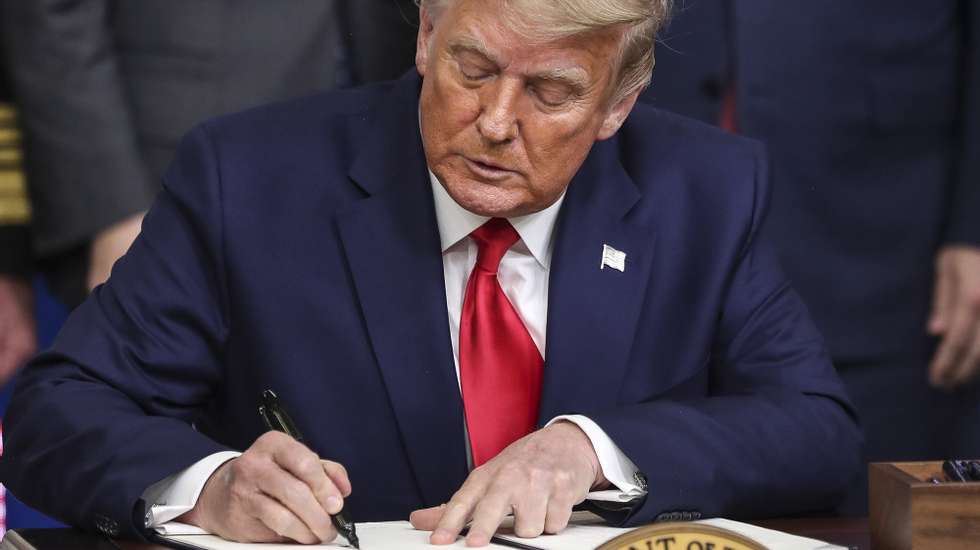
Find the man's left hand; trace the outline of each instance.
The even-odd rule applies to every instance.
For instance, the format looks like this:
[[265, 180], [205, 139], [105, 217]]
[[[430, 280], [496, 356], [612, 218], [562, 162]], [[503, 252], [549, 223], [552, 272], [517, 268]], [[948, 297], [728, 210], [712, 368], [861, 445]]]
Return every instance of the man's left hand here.
[[447, 505], [414, 511], [409, 519], [416, 529], [432, 531], [431, 544], [444, 545], [453, 543], [466, 524], [472, 519], [466, 541], [467, 546], [486, 546], [506, 516], [513, 512], [515, 533], [521, 537], [536, 537], [543, 533], [557, 533], [567, 525], [574, 505], [583, 501], [589, 491], [607, 485], [591, 442], [578, 426], [569, 422], [556, 422], [513, 443], [494, 458], [473, 471]]
[[929, 332], [942, 338], [929, 369], [930, 383], [935, 386], [950, 389], [963, 385], [975, 379], [980, 372], [980, 248], [969, 246], [946, 246], [940, 250], [936, 264], [936, 280], [932, 311], [928, 326]]

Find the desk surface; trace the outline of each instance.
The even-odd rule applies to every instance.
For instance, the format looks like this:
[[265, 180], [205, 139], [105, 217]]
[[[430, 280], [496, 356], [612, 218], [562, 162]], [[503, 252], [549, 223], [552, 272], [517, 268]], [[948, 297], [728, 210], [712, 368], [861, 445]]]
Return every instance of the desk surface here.
[[[799, 535], [823, 540], [857, 550], [871, 550], [867, 519], [861, 518], [817, 518], [812, 519], [781, 519], [752, 522], [761, 526]], [[70, 529], [22, 529], [15, 532], [32, 546], [40, 550], [56, 549], [61, 550], [167, 550], [157, 545], [124, 541], [113, 541], [94, 535]], [[0, 550], [29, 550], [13, 543], [12, 537], [6, 537], [0, 545]]]

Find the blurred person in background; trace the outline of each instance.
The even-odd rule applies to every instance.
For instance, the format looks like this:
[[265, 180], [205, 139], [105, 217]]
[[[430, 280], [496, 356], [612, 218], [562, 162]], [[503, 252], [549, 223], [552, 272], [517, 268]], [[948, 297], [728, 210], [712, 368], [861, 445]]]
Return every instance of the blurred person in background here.
[[12, 377], [17, 368], [36, 350], [36, 340], [33, 307], [33, 291], [30, 280], [29, 229], [28, 223], [30, 214], [21, 163], [21, 140], [5, 69], [0, 65], [0, 387]]
[[4, 323], [4, 347], [0, 348], [0, 376], [13, 372], [34, 349], [29, 278], [30, 249], [56, 296], [70, 308], [81, 302], [91, 288], [105, 280], [115, 260], [124, 253], [138, 233], [142, 216], [158, 189], [158, 181], [180, 138], [193, 124], [219, 114], [339, 86], [394, 78], [413, 66], [417, 13], [412, 0], [292, 0], [286, 3], [263, 0], [88, 0], [66, 3], [59, 0], [0, 0], [0, 29], [24, 128], [31, 203], [34, 211], [32, 247], [27, 245], [26, 227], [3, 231], [0, 265], [17, 265], [18, 279], [0, 274], [0, 323]]
[[401, 33], [410, 37], [415, 28], [406, 20], [391, 15], [398, 12], [398, 0], [364, 2], [349, 11], [360, 22], [370, 19], [370, 9], [391, 12], [375, 19], [387, 28], [344, 34], [338, 15], [338, 2], [330, 0], [294, 0], [286, 3], [257, 0], [147, 0], [136, 2], [93, 0], [65, 3], [58, 0], [20, 1], [4, 0], [2, 19], [8, 59], [25, 124], [28, 170], [34, 209], [33, 234], [35, 251], [50, 272], [53, 289], [68, 305], [78, 304], [92, 287], [104, 281], [114, 260], [124, 252], [138, 232], [141, 218], [158, 187], [158, 179], [171, 157], [179, 137], [196, 122], [226, 112], [351, 83], [338, 66], [345, 45], [354, 62], [360, 52], [372, 59], [375, 76], [395, 77], [411, 65], [411, 38], [404, 50], [393, 48], [378, 54], [376, 36]]
[[[643, 99], [766, 142], [775, 178], [767, 229], [778, 247], [782, 263], [826, 337], [836, 365], [860, 411], [867, 438], [866, 456], [871, 462], [980, 456], [980, 234], [980, 4], [970, 1], [851, 1], [787, 2], [780, 0], [689, 0], [681, 4], [658, 52], [657, 75]], [[867, 479], [860, 479], [841, 511], [850, 514], [866, 513]]]

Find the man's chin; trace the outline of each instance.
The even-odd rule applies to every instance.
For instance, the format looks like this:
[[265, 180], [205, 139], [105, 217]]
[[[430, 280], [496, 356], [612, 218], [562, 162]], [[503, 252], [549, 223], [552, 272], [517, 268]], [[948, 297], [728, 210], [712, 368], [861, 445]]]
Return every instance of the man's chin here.
[[528, 213], [529, 208], [525, 201], [508, 193], [493, 193], [481, 196], [463, 195], [458, 197], [450, 193], [451, 197], [462, 207], [472, 213], [483, 216], [492, 217], [507, 218], [522, 215]]

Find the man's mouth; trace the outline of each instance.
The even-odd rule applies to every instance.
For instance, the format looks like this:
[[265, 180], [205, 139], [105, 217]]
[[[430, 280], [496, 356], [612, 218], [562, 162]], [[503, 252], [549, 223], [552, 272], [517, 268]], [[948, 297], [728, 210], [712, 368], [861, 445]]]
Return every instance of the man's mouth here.
[[511, 170], [493, 162], [488, 159], [483, 159], [463, 157], [466, 164], [470, 171], [482, 179], [495, 180], [503, 179], [514, 175], [515, 171]]

